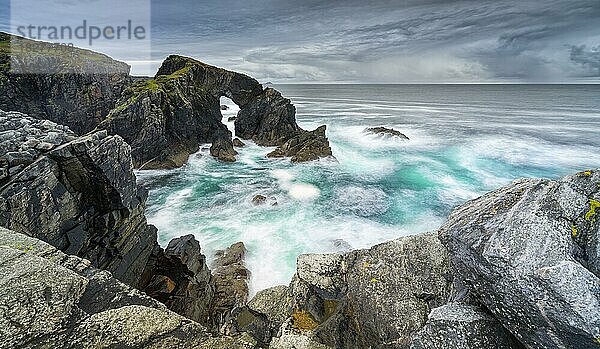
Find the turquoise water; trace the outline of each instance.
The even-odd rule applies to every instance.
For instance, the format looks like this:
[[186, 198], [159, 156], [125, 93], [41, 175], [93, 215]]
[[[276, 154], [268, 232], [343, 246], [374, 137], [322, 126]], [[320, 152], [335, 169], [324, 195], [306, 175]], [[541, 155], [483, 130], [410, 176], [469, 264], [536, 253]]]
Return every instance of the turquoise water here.
[[[208, 156], [208, 145], [191, 157], [189, 165], [179, 170], [138, 172], [138, 178], [150, 191], [147, 214], [150, 222], [159, 228], [160, 242], [164, 245], [174, 237], [191, 233], [199, 240], [207, 256], [237, 241], [244, 241], [249, 251], [247, 263], [252, 273], [252, 292], [274, 285], [290, 283], [298, 254], [313, 252], [332, 252], [365, 247], [404, 235], [437, 229], [455, 206], [508, 183], [518, 177], [557, 177], [586, 168], [600, 168], [600, 86], [412, 85], [282, 85], [276, 87], [297, 106], [298, 123], [309, 130], [325, 123], [336, 161], [326, 160], [305, 164], [291, 164], [287, 159], [268, 159], [264, 156], [274, 148], [264, 148], [248, 143], [234, 164], [221, 163]], [[363, 129], [370, 126], [388, 126], [404, 132], [411, 140], [407, 141], [364, 134]], [[269, 197], [269, 204], [255, 207], [250, 201], [257, 193]], [[237, 107], [227, 100], [232, 109], [223, 112], [225, 121], [236, 113]]]

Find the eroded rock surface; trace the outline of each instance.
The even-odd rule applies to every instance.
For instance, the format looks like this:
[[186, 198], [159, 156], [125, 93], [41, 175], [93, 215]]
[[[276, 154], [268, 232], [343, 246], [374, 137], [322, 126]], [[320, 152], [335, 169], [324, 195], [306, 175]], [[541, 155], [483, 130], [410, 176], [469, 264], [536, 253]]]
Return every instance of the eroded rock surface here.
[[327, 138], [325, 134], [326, 126], [321, 126], [313, 131], [302, 131], [288, 140], [272, 152], [266, 156], [274, 158], [281, 157], [291, 157], [291, 162], [304, 162], [316, 160], [323, 158], [332, 156], [332, 152]]
[[66, 253], [76, 255], [90, 260], [93, 266], [110, 271], [120, 280], [131, 285], [136, 285], [156, 242], [156, 228], [147, 224], [144, 213], [147, 191], [136, 184], [129, 147], [121, 137], [108, 136], [104, 130], [78, 138], [67, 128], [48, 121], [42, 121], [17, 113], [0, 112], [1, 143], [3, 163], [8, 165], [7, 176], [0, 180], [0, 226], [46, 241]]
[[532, 348], [595, 348], [600, 337], [600, 296], [599, 241], [600, 171], [586, 171], [557, 180], [524, 179], [469, 202], [455, 210], [439, 231], [440, 238], [448, 249], [457, 272], [464, 278], [466, 286], [497, 319], [526, 346]]
[[225, 321], [229, 314], [234, 308], [244, 306], [248, 300], [248, 281], [250, 277], [250, 271], [245, 267], [244, 258], [246, 253], [246, 249], [243, 243], [238, 242], [225, 249], [216, 253], [216, 260], [213, 266], [213, 275], [216, 287], [215, 291], [213, 321], [216, 327], [220, 327]]

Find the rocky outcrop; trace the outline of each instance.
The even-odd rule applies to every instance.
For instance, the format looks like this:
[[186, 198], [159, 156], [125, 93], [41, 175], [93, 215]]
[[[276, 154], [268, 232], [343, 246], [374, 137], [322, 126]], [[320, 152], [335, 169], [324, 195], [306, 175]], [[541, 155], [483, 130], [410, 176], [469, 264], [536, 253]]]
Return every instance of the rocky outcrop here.
[[586, 171], [556, 181], [533, 179], [519, 180], [510, 185], [467, 203], [454, 211], [439, 232], [440, 238], [448, 249], [457, 272], [464, 280], [466, 286], [493, 315], [528, 348], [596, 348], [600, 335], [600, 297], [599, 240], [600, 171]]
[[236, 147], [241, 148], [246, 146], [247, 145], [238, 138], [234, 138], [233, 141], [233, 146]]
[[7, 175], [0, 182], [0, 225], [47, 242], [68, 254], [76, 255], [90, 260], [93, 266], [110, 271], [120, 280], [131, 285], [136, 285], [156, 242], [156, 228], [148, 225], [144, 214], [147, 192], [137, 185], [133, 170], [129, 146], [120, 137], [108, 136], [104, 130], [77, 139], [66, 127], [28, 117], [22, 114], [0, 112], [2, 163], [7, 164]]
[[451, 303], [431, 310], [426, 325], [413, 337], [410, 349], [428, 349], [432, 348], [441, 349], [518, 349], [523, 347], [496, 319], [478, 306], [456, 303]]
[[156, 246], [145, 271], [139, 287], [153, 298], [158, 300], [173, 311], [206, 326], [211, 326], [210, 319], [215, 291], [215, 284], [210, 271], [206, 263], [206, 258], [201, 252], [199, 244], [191, 234], [170, 240], [166, 250]]
[[94, 129], [108, 114], [123, 91], [130, 82], [128, 65], [101, 54], [85, 50], [24, 39], [0, 32], [0, 109], [22, 112], [39, 119], [47, 119], [66, 126], [78, 134], [84, 134]]
[[304, 162], [316, 160], [326, 157], [332, 157], [332, 152], [327, 138], [325, 134], [326, 126], [321, 126], [313, 131], [300, 131], [297, 135], [292, 137], [272, 152], [266, 156], [273, 158], [284, 157], [291, 157], [291, 162]]
[[390, 136], [397, 137], [401, 139], [410, 140], [407, 136], [400, 132], [392, 128], [380, 127], [372, 127], [364, 129], [364, 132], [369, 133], [386, 136]]
[[291, 314], [292, 306], [292, 299], [288, 286], [276, 286], [258, 292], [248, 303], [249, 308], [266, 316], [269, 322], [272, 334], [275, 335], [283, 323], [288, 319]]
[[210, 336], [202, 326], [170, 311], [162, 304], [113, 278], [108, 272], [95, 269], [88, 260], [65, 254], [45, 242], [0, 227], [0, 304], [4, 305], [0, 316], [0, 339], [3, 347], [36, 348], [44, 347], [79, 348], [188, 348], [201, 347], [210, 340]]
[[339, 348], [408, 347], [412, 335], [422, 328], [431, 309], [446, 303], [450, 290], [450, 279], [447, 252], [433, 233], [398, 239], [366, 250], [359, 250], [344, 254], [316, 255], [303, 255], [298, 258], [298, 269], [290, 288], [293, 300], [293, 311], [288, 334], [304, 335], [326, 346]]
[[232, 245], [225, 250], [217, 251], [216, 258], [213, 268], [213, 275], [215, 282], [215, 295], [213, 309], [213, 321], [216, 327], [220, 327], [225, 322], [228, 315], [234, 308], [244, 306], [248, 300], [248, 281], [250, 277], [250, 271], [245, 267], [244, 260], [246, 249], [243, 243], [239, 242]]

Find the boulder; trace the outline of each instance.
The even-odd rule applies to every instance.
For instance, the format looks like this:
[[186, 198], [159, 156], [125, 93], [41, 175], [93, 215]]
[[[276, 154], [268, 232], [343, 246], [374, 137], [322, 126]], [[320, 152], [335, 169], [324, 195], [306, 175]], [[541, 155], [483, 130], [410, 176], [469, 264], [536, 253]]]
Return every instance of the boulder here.
[[246, 306], [235, 307], [226, 317], [223, 325], [221, 328], [220, 332], [227, 336], [236, 336], [245, 333], [249, 334], [260, 346], [265, 347], [271, 341], [272, 335], [270, 323], [266, 315], [253, 310]]
[[448, 250], [457, 273], [464, 279], [465, 285], [497, 319], [528, 348], [596, 348], [600, 335], [600, 304], [599, 233], [600, 171], [585, 171], [559, 180], [523, 179], [467, 203], [456, 209], [439, 231], [440, 238]]
[[65, 254], [45, 242], [0, 227], [0, 302], [6, 311], [0, 312], [0, 339], [5, 347], [34, 348], [44, 347], [79, 348], [139, 347], [150, 348], [186, 348], [197, 347], [211, 338], [203, 327], [168, 310], [162, 304], [114, 279], [108, 272], [95, 269], [88, 260]]
[[233, 141], [233, 146], [236, 147], [244, 147], [247, 145], [238, 138], [234, 138]]
[[407, 140], [410, 140], [407, 136], [400, 132], [392, 128], [380, 127], [372, 127], [364, 129], [364, 132], [369, 133], [387, 136], [391, 136], [396, 137]]
[[297, 271], [289, 289], [293, 299], [290, 328], [330, 347], [343, 348], [368, 348], [386, 345], [400, 348], [409, 346], [411, 337], [423, 327], [430, 310], [446, 303], [449, 295], [451, 280], [447, 252], [435, 234], [429, 233], [399, 239], [378, 245], [366, 250], [358, 250], [343, 254], [303, 255], [298, 258]]
[[210, 271], [206, 263], [206, 258], [201, 252], [200, 245], [193, 235], [187, 235], [171, 240], [165, 250], [157, 246], [152, 255], [140, 283], [140, 288], [153, 298], [158, 300], [167, 306], [170, 310], [206, 326], [212, 325], [210, 321], [215, 291], [215, 284]]
[[210, 154], [214, 157], [221, 161], [226, 162], [235, 162], [236, 160], [235, 156], [239, 153], [233, 149], [234, 145], [230, 139], [226, 138], [221, 138], [213, 142], [210, 148]]
[[267, 155], [267, 156], [272, 158], [287, 157], [291, 157], [291, 162], [304, 162], [316, 160], [326, 157], [332, 157], [332, 152], [328, 140], [325, 134], [326, 126], [321, 126], [313, 131], [304, 131], [286, 141], [285, 143]]
[[283, 285], [273, 287], [260, 291], [249, 301], [248, 306], [249, 308], [266, 316], [269, 322], [272, 334], [276, 334], [281, 325], [288, 319], [291, 314], [292, 304], [292, 299], [288, 287]]
[[514, 349], [524, 348], [495, 318], [478, 306], [458, 303], [451, 303], [431, 310], [426, 325], [413, 337], [410, 349]]
[[266, 203], [267, 201], [267, 197], [259, 194], [260, 195], [255, 195], [252, 199], [252, 203], [255, 205], [262, 205]]
[[244, 306], [247, 303], [249, 294], [248, 283], [250, 276], [250, 271], [245, 267], [244, 260], [246, 252], [246, 248], [242, 242], [238, 242], [223, 250], [217, 251], [215, 255], [215, 261], [213, 267], [213, 277], [216, 285], [213, 306], [213, 312], [212, 319], [216, 327], [220, 328], [233, 308]]
[[53, 44], [25, 39], [0, 32], [0, 109], [22, 112], [39, 119], [46, 119], [67, 126], [76, 133], [83, 134], [91, 131], [107, 116], [122, 92], [132, 82], [129, 73], [130, 67], [125, 63], [116, 61], [105, 55], [77, 48], [69, 48], [69, 54], [56, 54], [60, 49]]
[[[144, 213], [147, 194], [146, 190], [137, 185], [132, 164], [130, 146], [120, 137], [107, 135], [105, 131], [97, 132], [78, 138], [67, 128], [46, 120], [37, 120], [19, 113], [0, 112], [0, 147], [4, 152], [4, 163], [8, 165], [8, 174], [0, 182], [0, 225], [47, 242], [66, 253], [76, 255], [90, 260], [93, 266], [110, 271], [118, 279], [130, 285], [136, 285], [156, 242], [156, 228], [147, 224]], [[50, 146], [39, 147], [42, 142]]]

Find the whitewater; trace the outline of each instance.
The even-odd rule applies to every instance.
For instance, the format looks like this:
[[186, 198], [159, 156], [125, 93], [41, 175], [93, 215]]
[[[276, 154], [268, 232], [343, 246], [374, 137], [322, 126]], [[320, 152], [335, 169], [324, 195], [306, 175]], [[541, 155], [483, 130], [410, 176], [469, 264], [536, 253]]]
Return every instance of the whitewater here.
[[[278, 89], [296, 105], [298, 124], [306, 130], [325, 124], [335, 158], [302, 164], [293, 164], [287, 159], [267, 159], [266, 154], [275, 148], [259, 147], [249, 141], [240, 150], [236, 163], [222, 163], [210, 157], [207, 144], [182, 169], [136, 172], [139, 182], [149, 189], [147, 219], [159, 229], [159, 241], [163, 245], [176, 236], [194, 234], [210, 260], [215, 251], [242, 240], [248, 249], [247, 266], [252, 272], [251, 293], [274, 285], [288, 284], [295, 270], [296, 257], [304, 253], [339, 252], [366, 247], [398, 237], [438, 229], [454, 207], [520, 177], [554, 178], [588, 168], [600, 168], [600, 85], [276, 85]], [[409, 140], [366, 134], [363, 129], [374, 126], [392, 127], [408, 136]], [[230, 107], [223, 112], [223, 121], [233, 132], [233, 122], [226, 121], [240, 110], [229, 100], [223, 98], [222, 103]], [[251, 200], [258, 194], [268, 197], [267, 204], [257, 206]]]

